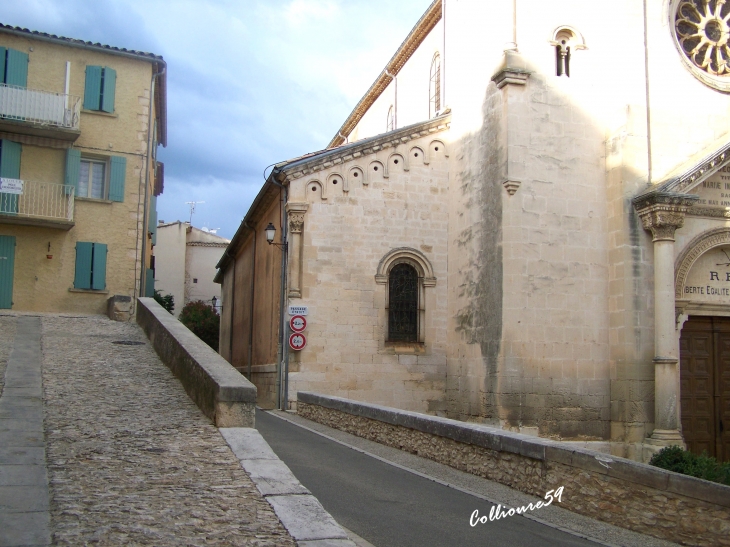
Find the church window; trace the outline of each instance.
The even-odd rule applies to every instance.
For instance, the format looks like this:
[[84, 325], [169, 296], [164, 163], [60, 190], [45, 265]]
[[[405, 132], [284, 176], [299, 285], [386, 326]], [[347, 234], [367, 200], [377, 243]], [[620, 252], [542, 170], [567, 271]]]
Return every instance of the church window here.
[[431, 118], [436, 116], [441, 109], [441, 62], [440, 55], [437, 51], [432, 60], [430, 72], [429, 99], [429, 117]]
[[388, 286], [389, 295], [388, 302], [388, 341], [409, 342], [418, 342], [418, 324], [419, 308], [418, 304], [419, 288], [418, 274], [414, 267], [406, 263], [402, 263], [393, 267], [389, 273]]
[[562, 76], [571, 77], [571, 64], [572, 58], [577, 50], [587, 49], [580, 34], [572, 28], [564, 27], [560, 27], [553, 33], [553, 39], [550, 43], [555, 47], [556, 76]]
[[728, 44], [730, 4], [713, 0], [680, 0], [676, 8], [674, 31], [682, 52], [694, 67], [713, 76], [730, 76], [730, 45]]
[[388, 111], [386, 125], [386, 131], [389, 132], [394, 130], [395, 128], [395, 124], [394, 109], [393, 105], [390, 105], [390, 107]]

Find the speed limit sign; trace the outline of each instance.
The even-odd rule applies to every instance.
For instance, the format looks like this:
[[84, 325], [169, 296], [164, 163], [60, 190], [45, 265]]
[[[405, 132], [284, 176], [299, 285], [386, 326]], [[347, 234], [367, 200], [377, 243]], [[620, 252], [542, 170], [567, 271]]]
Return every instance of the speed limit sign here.
[[289, 344], [292, 349], [297, 351], [303, 349], [306, 345], [306, 338], [304, 334], [298, 333], [293, 333], [289, 338]]
[[300, 315], [294, 315], [290, 320], [290, 327], [293, 332], [298, 333], [304, 331], [306, 327], [307, 323], [306, 318]]

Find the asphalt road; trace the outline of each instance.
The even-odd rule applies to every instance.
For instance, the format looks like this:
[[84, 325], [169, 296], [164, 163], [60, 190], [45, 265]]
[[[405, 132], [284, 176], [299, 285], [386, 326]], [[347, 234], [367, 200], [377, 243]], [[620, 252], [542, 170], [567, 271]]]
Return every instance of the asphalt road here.
[[256, 427], [275, 452], [289, 467], [302, 484], [312, 492], [339, 523], [378, 547], [449, 547], [490, 546], [501, 547], [594, 546], [598, 544], [519, 516], [510, 517], [472, 527], [469, 522], [474, 509], [487, 516], [492, 505], [479, 498], [429, 480], [332, 441], [265, 412], [257, 411]]

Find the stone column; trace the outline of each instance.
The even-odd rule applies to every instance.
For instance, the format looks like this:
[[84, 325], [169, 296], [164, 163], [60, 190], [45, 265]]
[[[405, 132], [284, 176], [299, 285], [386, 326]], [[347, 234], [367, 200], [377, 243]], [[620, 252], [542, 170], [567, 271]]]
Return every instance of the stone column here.
[[647, 443], [660, 447], [674, 445], [685, 446], [680, 430], [679, 355], [678, 340], [676, 330], [674, 273], [674, 239], [675, 231], [683, 226], [686, 212], [695, 200], [689, 196], [655, 193], [633, 201], [646, 230], [650, 230], [653, 236], [654, 264], [654, 321], [655, 409], [654, 430]]
[[289, 285], [288, 294], [289, 298], [301, 298], [301, 264], [302, 242], [302, 236], [304, 224], [304, 217], [309, 205], [306, 203], [287, 203], [286, 210], [288, 214], [289, 230], [288, 244], [289, 260]]

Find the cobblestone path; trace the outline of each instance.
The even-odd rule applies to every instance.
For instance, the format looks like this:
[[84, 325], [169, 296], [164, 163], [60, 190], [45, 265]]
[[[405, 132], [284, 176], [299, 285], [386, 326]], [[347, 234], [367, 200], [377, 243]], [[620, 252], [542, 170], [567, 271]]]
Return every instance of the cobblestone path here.
[[[296, 545], [242, 468], [215, 427], [202, 415], [167, 368], [160, 362], [138, 325], [111, 321], [102, 316], [68, 317], [43, 315], [42, 324], [43, 375], [47, 456], [51, 499], [51, 525], [54, 545], [115, 545], [194, 546], [225, 545], [292, 546]], [[114, 344], [121, 341], [142, 343], [138, 345]], [[5, 317], [0, 317], [0, 327], [5, 328]], [[0, 361], [4, 350], [0, 344]]]

